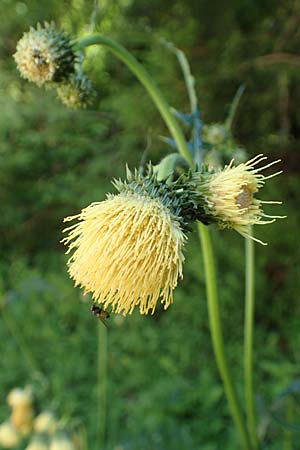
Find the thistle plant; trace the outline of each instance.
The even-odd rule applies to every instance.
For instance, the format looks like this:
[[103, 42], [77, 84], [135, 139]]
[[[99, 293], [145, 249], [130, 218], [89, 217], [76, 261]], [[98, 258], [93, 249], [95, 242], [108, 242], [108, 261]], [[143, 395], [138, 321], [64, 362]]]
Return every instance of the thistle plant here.
[[[203, 139], [202, 130], [210, 146], [219, 146], [230, 138], [231, 114], [225, 128], [203, 126], [194, 87], [194, 82], [187, 60], [182, 52], [172, 47], [182, 67], [191, 105], [191, 113], [187, 115], [177, 112], [168, 105], [159, 89], [141, 64], [124, 48], [114, 41], [97, 33], [74, 41], [73, 51], [82, 51], [89, 45], [104, 45], [129, 68], [146, 89], [164, 119], [172, 137], [166, 139], [180, 154], [188, 169], [178, 168], [176, 162], [172, 167], [164, 160], [154, 169], [150, 165], [146, 174], [127, 171], [127, 179], [113, 181], [118, 194], [108, 194], [106, 200], [93, 203], [74, 216], [66, 217], [65, 222], [76, 222], [64, 230], [66, 234], [63, 240], [70, 254], [68, 265], [70, 277], [106, 311], [130, 315], [137, 307], [141, 314], [153, 314], [159, 300], [166, 310], [173, 301], [173, 292], [183, 275], [184, 251], [192, 225], [196, 221], [201, 242], [205, 273], [210, 328], [216, 360], [232, 416], [244, 450], [255, 450], [259, 446], [255, 424], [255, 415], [253, 399], [252, 368], [253, 286], [253, 272], [247, 277], [248, 301], [251, 311], [246, 329], [248, 337], [245, 352], [247, 356], [246, 375], [247, 394], [247, 423], [230, 371], [226, 356], [221, 321], [213, 250], [210, 235], [210, 224], [216, 224], [220, 230], [226, 228], [236, 230], [253, 246], [253, 240], [264, 244], [252, 234], [252, 227], [257, 224], [266, 225], [281, 216], [268, 216], [263, 209], [263, 204], [279, 202], [260, 200], [256, 197], [266, 180], [280, 173], [264, 176], [261, 172], [279, 161], [272, 162], [264, 166], [258, 166], [266, 157], [259, 155], [236, 166], [233, 160], [222, 168], [208, 167], [203, 161], [207, 148]], [[49, 81], [55, 81], [61, 98], [67, 106], [86, 106], [88, 98], [81, 97], [76, 90], [80, 84], [71, 70], [66, 78], [56, 75], [49, 61], [50, 76], [30, 76], [40, 85]], [[22, 74], [29, 79], [28, 59], [36, 64], [31, 37], [25, 35], [19, 44], [15, 58]], [[43, 48], [50, 49], [53, 42], [52, 35], [49, 30], [42, 33]], [[178, 122], [178, 118], [186, 122], [191, 128], [191, 139], [187, 141]], [[105, 346], [104, 353], [106, 356], [106, 334], [101, 336]], [[100, 445], [104, 446], [104, 432], [102, 432]], [[105, 393], [101, 391], [104, 397], [102, 408], [106, 408]], [[30, 58], [27, 57], [26, 47], [30, 48]], [[35, 39], [41, 35], [31, 32]]]
[[29, 31], [25, 33], [18, 43], [14, 57], [18, 68], [22, 77], [40, 86], [44, 85], [51, 82], [60, 82], [68, 78], [75, 70], [76, 55], [74, 51], [72, 41], [66, 33], [57, 30], [54, 24], [45, 22], [42, 26], [39, 22], [36, 28], [31, 27]]

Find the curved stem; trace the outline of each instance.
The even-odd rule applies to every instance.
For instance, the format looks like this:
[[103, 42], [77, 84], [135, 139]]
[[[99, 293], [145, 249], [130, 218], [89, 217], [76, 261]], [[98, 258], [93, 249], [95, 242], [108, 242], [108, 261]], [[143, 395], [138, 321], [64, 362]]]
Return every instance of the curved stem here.
[[255, 287], [254, 285], [255, 281], [254, 268], [254, 243], [252, 239], [245, 239], [245, 310], [244, 333], [244, 373], [245, 393], [246, 413], [248, 430], [251, 438], [252, 444], [255, 449], [258, 447], [258, 442], [256, 429], [255, 406], [253, 387], [253, 332], [254, 312], [255, 300], [254, 291]]
[[98, 434], [98, 445], [100, 450], [105, 448], [106, 435], [107, 409], [107, 329], [105, 325], [99, 322], [98, 327], [98, 380], [97, 384], [98, 390], [98, 405], [99, 411], [97, 420], [98, 420], [97, 426]]
[[220, 315], [220, 310], [217, 291], [216, 276], [215, 266], [211, 241], [210, 234], [208, 227], [200, 223], [199, 222], [198, 227], [202, 247], [205, 271], [209, 318], [212, 340], [217, 364], [224, 386], [225, 392], [233, 419], [239, 432], [241, 441], [245, 449], [249, 450], [251, 447], [242, 412], [226, 359], [223, 338]]
[[111, 39], [101, 35], [102, 34], [93, 34], [91, 35], [76, 41], [76, 49], [82, 49], [88, 46], [99, 44], [108, 47], [114, 55], [124, 62], [135, 75], [141, 83], [146, 89], [152, 99], [160, 112], [173, 137], [177, 144], [179, 152], [184, 156], [191, 166], [193, 166], [193, 160], [188, 148], [185, 138], [175, 118], [170, 109], [170, 107], [165, 100], [159, 89], [142, 65], [136, 60], [136, 58], [123, 47]]

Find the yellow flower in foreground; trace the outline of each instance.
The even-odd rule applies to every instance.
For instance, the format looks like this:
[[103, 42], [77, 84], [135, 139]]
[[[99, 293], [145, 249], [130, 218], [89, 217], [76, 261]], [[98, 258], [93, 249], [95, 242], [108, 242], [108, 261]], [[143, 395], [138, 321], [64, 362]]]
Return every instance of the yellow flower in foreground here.
[[178, 278], [182, 276], [182, 268], [184, 257], [182, 252], [185, 236], [179, 223], [169, 209], [159, 199], [155, 199], [148, 196], [127, 192], [113, 196], [109, 196], [107, 200], [99, 203], [93, 203], [76, 216], [66, 218], [65, 221], [78, 219], [79, 223], [65, 230], [69, 232], [68, 237], [64, 239], [65, 244], [69, 244], [69, 251], [75, 250], [68, 263], [71, 278], [87, 292], [92, 292], [94, 300], [102, 304], [105, 309], [109, 307], [116, 313], [131, 314], [137, 305], [141, 314], [154, 313], [157, 302], [161, 300], [165, 309], [173, 302], [173, 291], [177, 284]]
[[205, 197], [206, 201], [205, 210], [209, 216], [214, 217], [220, 228], [231, 228], [235, 230], [245, 237], [250, 238], [266, 246], [266, 244], [251, 236], [251, 225], [257, 225], [268, 224], [274, 222], [276, 218], [282, 218], [282, 216], [270, 216], [264, 213], [262, 206], [264, 204], [279, 204], [282, 202], [270, 201], [262, 201], [253, 196], [264, 184], [266, 180], [275, 176], [281, 172], [281, 171], [268, 176], [264, 176], [259, 172], [279, 162], [279, 160], [270, 163], [262, 167], [256, 167], [259, 163], [267, 158], [260, 154], [247, 162], [234, 167], [232, 162], [222, 170], [211, 174], [203, 179], [200, 183], [199, 189]]
[[19, 40], [14, 57], [18, 68], [22, 77], [40, 86], [48, 82], [59, 82], [69, 77], [74, 71], [74, 66], [76, 58], [70, 38], [63, 32], [57, 30], [54, 24], [45, 23], [44, 25], [38, 24], [35, 30], [32, 26], [28, 32], [24, 33], [23, 37]]

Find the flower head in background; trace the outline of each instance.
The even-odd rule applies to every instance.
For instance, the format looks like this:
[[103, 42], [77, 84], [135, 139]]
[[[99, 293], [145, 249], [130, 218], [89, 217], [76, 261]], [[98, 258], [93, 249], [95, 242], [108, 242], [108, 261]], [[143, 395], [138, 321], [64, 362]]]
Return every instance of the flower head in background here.
[[73, 442], [70, 437], [66, 434], [56, 434], [52, 439], [50, 443], [49, 450], [75, 450], [75, 447]]
[[46, 434], [44, 433], [52, 434], [55, 432], [58, 427], [58, 423], [55, 417], [52, 412], [48, 411], [44, 411], [41, 413], [35, 418], [33, 427], [35, 432], [41, 434]]
[[48, 450], [49, 448], [49, 446], [47, 440], [44, 436], [40, 435], [34, 435], [29, 442], [25, 450]]
[[14, 448], [18, 445], [20, 441], [20, 437], [17, 431], [11, 423], [11, 422], [7, 421], [0, 424], [0, 447], [5, 449], [9, 449]]
[[30, 405], [31, 406], [33, 402], [33, 395], [32, 390], [30, 386], [28, 386], [23, 389], [21, 388], [15, 388], [10, 391], [7, 397], [7, 402], [10, 407], [13, 408], [21, 406], [26, 406]]
[[44, 25], [38, 23], [36, 29], [32, 27], [23, 36], [19, 41], [14, 56], [19, 71], [22, 77], [40, 86], [50, 82], [59, 82], [65, 80], [74, 72], [76, 57], [71, 40], [65, 33], [57, 30], [54, 24], [45, 22]]
[[23, 389], [19, 388], [15, 388], [8, 393], [7, 402], [12, 409], [10, 420], [14, 428], [22, 435], [28, 435], [32, 428], [33, 417], [34, 413], [33, 408], [33, 396], [31, 387], [29, 385]]
[[183, 249], [186, 238], [185, 233], [188, 223], [196, 219], [198, 211], [192, 195], [188, 195], [180, 183], [169, 185], [164, 181], [158, 181], [154, 174], [142, 177], [137, 172], [133, 175], [129, 172], [127, 181], [114, 181], [119, 194], [108, 196], [106, 201], [91, 204], [78, 215], [66, 218], [65, 221], [77, 220], [76, 224], [64, 230], [68, 235], [63, 241], [69, 248], [72, 255], [68, 262], [70, 275], [76, 284], [84, 288], [85, 292], [91, 292], [95, 301], [117, 313], [131, 314], [137, 306], [141, 314], [154, 313], [158, 300], [162, 302], [165, 309], [173, 302], [173, 291], [182, 277], [184, 258]]
[[282, 171], [264, 177], [260, 172], [278, 162], [279, 160], [270, 163], [262, 167], [257, 167], [258, 164], [267, 158], [262, 155], [259, 155], [245, 163], [242, 163], [237, 166], [233, 166], [233, 161], [223, 169], [203, 176], [198, 188], [205, 195], [206, 203], [205, 207], [207, 214], [214, 218], [220, 228], [231, 228], [237, 231], [243, 236], [265, 244], [251, 235], [251, 226], [256, 224], [260, 225], [274, 222], [276, 218], [282, 218], [282, 216], [270, 216], [264, 213], [262, 208], [263, 204], [282, 203], [273, 201], [263, 201], [258, 199], [254, 196], [264, 184], [266, 180], [275, 176]]
[[85, 108], [92, 103], [95, 97], [95, 92], [92, 85], [91, 81], [83, 74], [73, 74], [67, 81], [58, 85], [57, 90], [58, 96], [64, 105], [68, 107], [75, 108]]

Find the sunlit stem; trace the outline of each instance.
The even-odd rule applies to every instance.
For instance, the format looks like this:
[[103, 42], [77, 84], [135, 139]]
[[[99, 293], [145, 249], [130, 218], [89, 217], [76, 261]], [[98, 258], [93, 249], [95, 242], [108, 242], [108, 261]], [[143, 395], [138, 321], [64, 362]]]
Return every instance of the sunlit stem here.
[[238, 89], [235, 95], [231, 104], [228, 116], [225, 122], [225, 126], [229, 131], [232, 127], [233, 122], [239, 103], [241, 98], [245, 90], [245, 86], [243, 85], [241, 85]]
[[198, 229], [201, 240], [206, 280], [206, 286], [210, 327], [214, 351], [218, 368], [224, 387], [225, 392], [233, 419], [240, 436], [243, 447], [248, 450], [252, 448], [249, 439], [244, 420], [242, 411], [229, 369], [225, 354], [223, 335], [221, 324], [220, 311], [217, 289], [216, 274], [213, 252], [210, 234], [208, 227], [199, 222]]
[[102, 45], [109, 48], [115, 56], [122, 60], [135, 75], [141, 83], [146, 89], [152, 99], [160, 112], [170, 132], [177, 144], [178, 150], [193, 167], [193, 161], [184, 136], [177, 122], [177, 120], [172, 113], [169, 105], [168, 105], [159, 89], [143, 66], [137, 61], [135, 57], [124, 48], [113, 40], [99, 34], [93, 34], [91, 35], [77, 40], [76, 45], [76, 49], [82, 49], [91, 45]]
[[253, 330], [254, 320], [255, 298], [255, 284], [254, 243], [252, 239], [245, 239], [245, 309], [244, 332], [244, 374], [245, 396], [247, 423], [248, 429], [253, 447], [258, 449], [258, 442], [256, 425], [255, 402], [253, 384]]
[[103, 323], [99, 322], [98, 327], [98, 381], [97, 385], [98, 393], [98, 415], [97, 419], [98, 441], [97, 439], [99, 449], [105, 449], [106, 435], [107, 411], [107, 379], [108, 363], [107, 359], [108, 351], [107, 347], [108, 345], [107, 332], [107, 328]]

